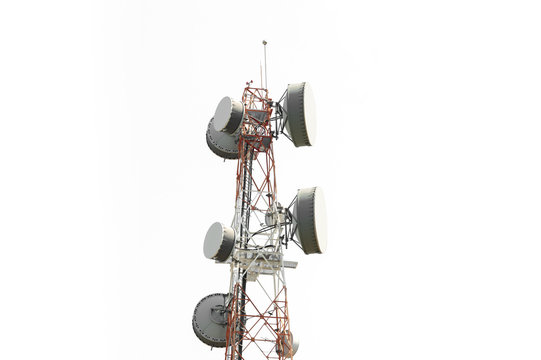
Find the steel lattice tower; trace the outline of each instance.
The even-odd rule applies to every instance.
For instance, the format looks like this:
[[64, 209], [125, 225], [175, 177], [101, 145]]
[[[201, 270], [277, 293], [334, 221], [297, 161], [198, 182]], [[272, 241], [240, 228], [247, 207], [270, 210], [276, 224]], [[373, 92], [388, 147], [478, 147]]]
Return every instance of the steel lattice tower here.
[[[283, 216], [281, 207], [277, 202], [273, 136], [270, 119], [272, 114], [271, 100], [266, 89], [247, 86], [244, 91], [242, 101], [245, 105], [247, 115], [241, 129], [239, 145], [239, 157], [237, 165], [236, 198], [235, 215], [232, 228], [241, 236], [232, 253], [230, 292], [233, 296], [229, 308], [227, 336], [226, 359], [233, 360], [245, 359], [244, 354], [251, 349], [269, 359], [284, 359], [288, 344], [292, 344], [289, 328], [289, 316], [287, 308], [287, 294], [281, 237]], [[255, 286], [247, 290], [248, 281], [253, 281]]]
[[209, 148], [222, 159], [237, 159], [235, 209], [231, 227], [217, 221], [208, 229], [205, 239], [203, 252], [207, 258], [230, 266], [230, 282], [228, 293], [214, 293], [203, 298], [196, 306], [192, 320], [192, 326], [197, 337], [204, 343], [212, 347], [225, 347], [225, 360], [292, 359], [299, 346], [290, 328], [285, 268], [296, 268], [297, 262], [284, 260], [284, 251], [290, 243], [295, 244], [307, 254], [323, 253], [327, 247], [324, 197], [319, 187], [299, 189], [296, 196], [286, 208], [277, 201], [276, 170], [273, 146], [276, 139], [282, 135], [291, 141], [296, 147], [313, 145], [315, 137], [315, 110], [313, 97], [310, 86], [306, 83], [289, 84], [287, 89], [278, 101], [272, 101], [262, 80], [261, 88], [252, 86], [253, 82], [247, 82], [240, 102], [226, 96], [220, 102], [207, 127], [206, 138]]

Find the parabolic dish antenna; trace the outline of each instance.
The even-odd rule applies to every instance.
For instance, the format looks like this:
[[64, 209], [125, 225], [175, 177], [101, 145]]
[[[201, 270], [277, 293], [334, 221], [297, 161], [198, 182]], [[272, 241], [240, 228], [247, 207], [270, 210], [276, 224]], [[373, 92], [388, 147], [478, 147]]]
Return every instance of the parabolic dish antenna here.
[[235, 133], [239, 128], [242, 122], [244, 115], [244, 107], [242, 103], [231, 98], [227, 96], [221, 100], [216, 109], [214, 116], [214, 130], [221, 132], [225, 132], [231, 134]]
[[233, 229], [224, 225], [219, 222], [215, 222], [208, 230], [204, 242], [204, 253], [205, 257], [223, 262], [229, 257], [233, 249], [235, 241], [235, 233]]
[[311, 188], [306, 188], [298, 190], [297, 195], [297, 199], [294, 206], [293, 215], [297, 225], [296, 235], [301, 244], [303, 251], [307, 254], [321, 253], [325, 252], [327, 245], [327, 234], [326, 213], [325, 202], [322, 191], [320, 187], [315, 187]]
[[215, 154], [225, 159], [238, 159], [239, 155], [238, 150], [239, 133], [234, 134], [230, 134], [226, 132], [217, 131], [214, 126], [214, 117], [209, 122], [206, 134], [206, 140], [209, 147]]
[[[282, 350], [284, 353], [284, 357], [286, 358], [290, 358], [296, 354], [298, 350], [299, 346], [299, 341], [294, 338], [292, 332], [286, 330], [285, 334], [281, 338], [280, 344], [278, 344], [277, 349], [278, 350]], [[293, 345], [290, 344], [288, 339], [287, 334], [291, 334], [290, 335]]]
[[216, 293], [204, 297], [197, 305], [193, 314], [192, 323], [193, 329], [197, 337], [204, 343], [212, 347], [226, 347], [227, 309], [226, 303], [227, 299], [227, 294]]
[[307, 82], [292, 84], [288, 85], [287, 92], [284, 104], [284, 108], [286, 111], [286, 129], [296, 147], [305, 146], [310, 146], [314, 145], [316, 134], [316, 119], [315, 102], [311, 88]]

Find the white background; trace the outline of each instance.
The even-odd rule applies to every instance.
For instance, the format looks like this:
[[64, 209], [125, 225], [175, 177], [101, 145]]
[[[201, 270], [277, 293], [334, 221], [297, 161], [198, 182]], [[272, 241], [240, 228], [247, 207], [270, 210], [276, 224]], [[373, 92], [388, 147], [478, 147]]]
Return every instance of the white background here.
[[302, 342], [296, 359], [539, 359], [541, 355], [541, 167], [541, 33], [540, 10], [535, 1], [268, 1], [65, 1], [4, 1], [0, 6], [0, 359], [223, 359], [222, 348], [211, 351], [194, 336], [191, 326], [192, 309], [204, 295], [228, 290], [228, 270], [203, 258], [202, 239], [213, 221], [230, 222], [233, 215], [235, 162], [222, 162], [205, 145], [205, 127], [219, 100], [226, 95], [240, 98], [246, 80], [258, 81], [263, 39], [268, 40], [268, 82], [272, 97], [279, 98], [289, 83], [310, 81], [318, 106], [318, 142], [314, 148], [296, 148], [282, 138], [276, 145], [279, 200], [289, 202], [298, 187], [323, 186], [329, 209], [329, 253], [311, 257], [291, 248], [287, 258], [300, 261], [298, 269], [287, 272], [292, 329]]

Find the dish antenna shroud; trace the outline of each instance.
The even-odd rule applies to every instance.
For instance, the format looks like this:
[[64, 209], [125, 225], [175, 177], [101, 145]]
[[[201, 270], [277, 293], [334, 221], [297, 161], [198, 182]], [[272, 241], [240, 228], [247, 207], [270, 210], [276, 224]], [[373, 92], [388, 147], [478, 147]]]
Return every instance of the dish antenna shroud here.
[[226, 226], [219, 222], [215, 222], [208, 230], [204, 241], [204, 255], [209, 259], [213, 259], [222, 262], [226, 261], [229, 257], [233, 249], [235, 241], [235, 231], [231, 228]]
[[291, 358], [295, 355], [298, 350], [299, 346], [299, 342], [293, 335], [291, 331], [287, 331], [281, 335], [277, 341], [276, 352], [279, 354], [283, 354], [283, 357], [287, 358]]
[[230, 134], [234, 134], [239, 128], [242, 122], [244, 115], [244, 106], [241, 102], [234, 100], [227, 96], [222, 99], [218, 105], [214, 115], [214, 119], [213, 126], [216, 131], [224, 132]]
[[221, 132], [216, 130], [214, 124], [214, 117], [209, 122], [207, 129], [206, 136], [206, 140], [207, 144], [213, 153], [225, 159], [238, 159], [239, 155], [238, 150], [239, 134], [230, 134], [225, 132]]
[[215, 293], [207, 296], [200, 300], [195, 309], [192, 319], [192, 327], [197, 337], [204, 343], [213, 347], [226, 347], [227, 313], [227, 294]]
[[284, 103], [284, 109], [286, 113], [285, 118], [285, 127], [296, 147], [306, 146], [310, 146], [314, 145], [316, 137], [316, 119], [315, 102], [311, 87], [307, 82], [288, 85], [287, 92]]
[[298, 190], [293, 212], [293, 219], [295, 219], [297, 227], [295, 234], [302, 246], [303, 251], [307, 254], [324, 253], [327, 246], [327, 232], [326, 209], [323, 193], [320, 187], [312, 187]]

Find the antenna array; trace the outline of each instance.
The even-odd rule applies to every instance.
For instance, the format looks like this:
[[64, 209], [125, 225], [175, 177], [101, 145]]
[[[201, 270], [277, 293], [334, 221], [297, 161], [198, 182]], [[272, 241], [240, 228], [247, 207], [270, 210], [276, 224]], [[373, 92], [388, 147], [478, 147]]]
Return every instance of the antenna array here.
[[296, 147], [313, 145], [315, 138], [315, 109], [312, 93], [307, 83], [291, 84], [277, 103], [272, 100], [267, 90], [266, 41], [263, 41], [265, 58], [265, 87], [253, 87], [251, 82], [247, 83], [240, 102], [227, 96], [221, 100], [208, 126], [206, 137], [209, 148], [223, 159], [237, 159], [235, 210], [233, 220], [230, 226], [215, 222], [207, 232], [204, 243], [205, 257], [230, 266], [230, 284], [227, 294], [216, 293], [206, 296], [197, 305], [193, 316], [192, 325], [198, 338], [210, 347], [225, 347], [225, 360], [261, 359], [292, 359], [298, 348], [298, 342], [290, 329], [285, 268], [296, 268], [297, 262], [284, 260], [284, 250], [291, 244], [295, 244], [307, 254], [324, 253], [327, 244], [324, 197], [319, 187], [300, 189], [287, 208], [278, 203], [275, 171], [274, 142], [282, 134], [293, 142]]

